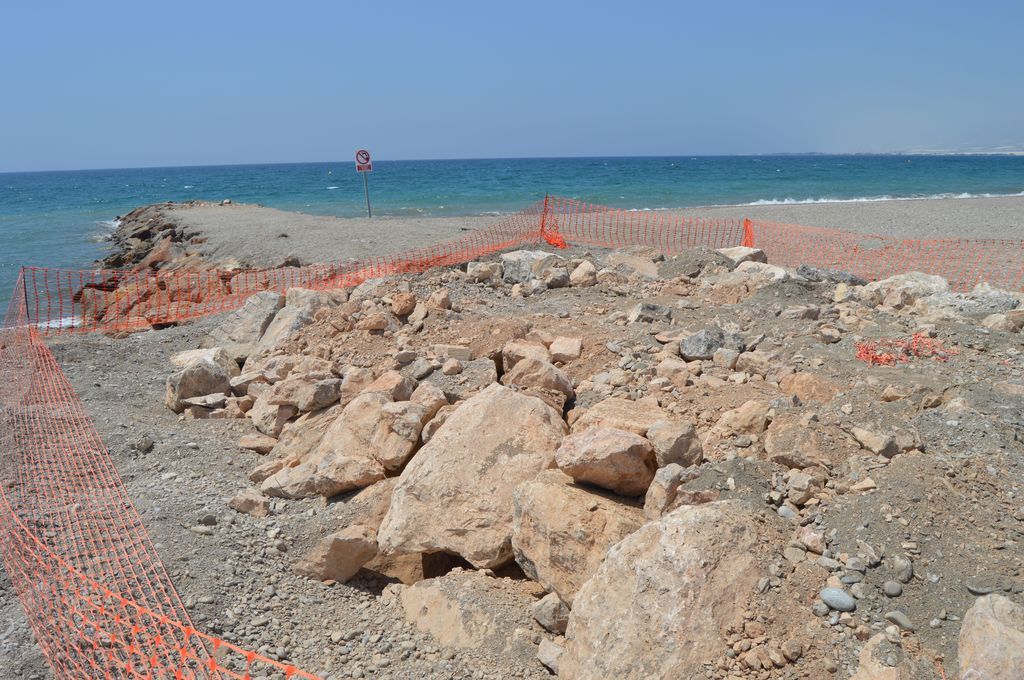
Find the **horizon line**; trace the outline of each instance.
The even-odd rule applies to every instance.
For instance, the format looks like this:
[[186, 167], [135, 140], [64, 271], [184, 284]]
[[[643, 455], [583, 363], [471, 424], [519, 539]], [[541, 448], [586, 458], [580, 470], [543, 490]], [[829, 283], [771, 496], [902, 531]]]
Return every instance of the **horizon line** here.
[[[647, 159], [672, 158], [743, 158], [797, 156], [825, 156], [844, 157], [867, 156], [931, 156], [935, 157], [984, 156], [1024, 156], [1024, 150], [902, 150], [898, 151], [826, 152], [815, 151], [718, 154], [646, 154], [632, 155], [622, 154], [598, 155], [524, 156], [422, 158], [395, 158], [373, 159], [377, 162], [391, 163], [400, 162], [437, 162], [527, 160]], [[1, 170], [0, 175], [70, 172], [84, 172], [202, 168], [215, 168], [331, 164], [354, 165], [354, 160], [336, 160], [324, 160], [267, 162], [213, 163], [170, 165], [115, 166], [29, 170]]]

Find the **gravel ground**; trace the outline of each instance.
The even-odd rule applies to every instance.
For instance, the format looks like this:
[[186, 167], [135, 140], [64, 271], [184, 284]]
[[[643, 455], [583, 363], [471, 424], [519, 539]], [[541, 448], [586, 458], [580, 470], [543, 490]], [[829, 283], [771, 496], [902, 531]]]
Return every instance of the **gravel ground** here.
[[[120, 341], [97, 335], [57, 338], [50, 344], [105, 441], [168, 570], [199, 628], [327, 677], [544, 677], [539, 665], [512, 666], [483, 649], [472, 653], [444, 648], [409, 625], [394, 600], [380, 597], [386, 583], [366, 578], [331, 587], [294, 576], [289, 566], [324, 534], [346, 524], [349, 504], [308, 500], [277, 503], [272, 517], [257, 519], [228, 510], [226, 500], [249, 484], [247, 474], [262, 459], [234, 445], [240, 435], [252, 431], [248, 421], [182, 421], [161, 404], [171, 354], [194, 346], [221, 319], [211, 318], [186, 326], [134, 335]], [[894, 546], [919, 539], [928, 549], [922, 577], [944, 585], [941, 590], [916, 581], [907, 589], [918, 624], [935, 619], [943, 609], [958, 617], [971, 602], [961, 583], [966, 578], [1010, 579], [1017, 585], [1022, 575], [1018, 552], [999, 548], [1012, 537], [1019, 542], [1018, 525], [1003, 523], [1018, 498], [1022, 477], [1014, 430], [1000, 431], [981, 416], [925, 422], [939, 415], [919, 415], [929, 432], [929, 460], [901, 460], [876, 476], [881, 491], [869, 498], [851, 496], [836, 504], [825, 523], [849, 550], [870, 526], [875, 540]], [[307, 261], [343, 259], [394, 251], [453, 236], [497, 218], [344, 220], [289, 214], [249, 205], [182, 209], [182, 220], [193, 219], [206, 238], [207, 254], [273, 264], [288, 254]], [[948, 200], [717, 209], [701, 209], [702, 214], [724, 214], [876, 230], [902, 224], [900, 235], [961, 235], [1017, 237], [1024, 222], [1024, 199]], [[964, 391], [974, 407], [1020, 428], [1019, 411], [1000, 413], [1007, 399], [984, 393], [984, 385], [1021, 377], [1019, 354], [1004, 354], [1008, 347], [962, 329], [961, 346], [986, 345], [945, 367], [923, 365], [913, 381]], [[51, 676], [4, 574], [0, 572], [0, 669], [4, 678], [42, 678]], [[583, 313], [595, 304], [624, 309], [636, 301], [617, 293], [582, 305], [555, 292], [490, 311], [507, 315]], [[854, 363], [844, 339], [843, 371], [869, 373], [873, 383], [860, 385], [863, 401], [851, 400], [857, 411], [898, 420], [905, 412], [883, 413], [875, 396], [890, 374]], [[954, 658], [956, 626], [942, 622], [922, 631], [928, 645]], [[996, 451], [976, 459], [970, 448], [989, 430], [998, 432]], [[757, 319], [779, 300], [753, 299], [738, 311]], [[217, 518], [211, 536], [192, 531], [208, 514]], [[152, 452], [140, 453], [132, 445], [144, 436], [156, 442]], [[784, 303], [823, 301], [801, 290]], [[984, 485], [999, 477], [1007, 484], [998, 495]], [[816, 347], [826, 366], [839, 357]], [[893, 522], [892, 506], [910, 523]], [[696, 312], [686, 325], [708, 320]], [[868, 580], [881, 586], [882, 574]]]

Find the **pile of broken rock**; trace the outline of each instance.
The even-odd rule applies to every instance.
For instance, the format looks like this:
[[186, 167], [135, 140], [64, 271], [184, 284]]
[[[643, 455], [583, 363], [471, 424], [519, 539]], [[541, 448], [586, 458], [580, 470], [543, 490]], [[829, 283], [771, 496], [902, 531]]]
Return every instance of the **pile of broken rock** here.
[[[934, 677], [937, 663], [985, 678], [1024, 677], [1024, 565], [1022, 561], [1020, 412], [1000, 411], [985, 388], [1021, 403], [1021, 295], [980, 287], [967, 294], [952, 293], [942, 278], [913, 273], [869, 284], [842, 272], [773, 267], [757, 249], [735, 248], [666, 257], [640, 249], [566, 257], [543, 251], [516, 251], [460, 268], [367, 282], [349, 292], [298, 290], [255, 294], [197, 348], [174, 356], [176, 370], [167, 380], [166, 405], [186, 418], [249, 418], [255, 430], [238, 444], [268, 459], [250, 473], [252, 484], [228, 502], [237, 511], [265, 518], [282, 499], [331, 498], [356, 491], [377, 510], [325, 537], [294, 565], [298, 574], [338, 583], [368, 571], [393, 580], [381, 596], [400, 599], [410, 619], [447, 645], [469, 644], [472, 629], [449, 618], [462, 590], [500, 595], [510, 579], [530, 579], [544, 591], [531, 610], [543, 632], [535, 653], [541, 664], [564, 677], [821, 678], [848, 671], [858, 679]], [[979, 480], [1004, 476], [1005, 485], [979, 507], [1007, 552], [972, 559], [973, 590], [950, 593], [959, 566], [942, 567], [951, 550], [981, 546], [954, 525], [942, 528], [946, 490], [964, 500], [977, 497]], [[907, 330], [946, 337], [966, 350], [948, 365], [922, 363], [898, 368], [866, 367], [853, 359], [853, 342]], [[977, 426], [1003, 432], [984, 442], [966, 441], [959, 432]], [[962, 618], [957, 637], [946, 629]]]

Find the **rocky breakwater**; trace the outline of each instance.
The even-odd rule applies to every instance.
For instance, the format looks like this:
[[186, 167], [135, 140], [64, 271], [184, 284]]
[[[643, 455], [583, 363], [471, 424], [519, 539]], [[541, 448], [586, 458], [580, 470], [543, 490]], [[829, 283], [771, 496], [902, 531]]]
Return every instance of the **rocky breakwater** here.
[[[200, 200], [184, 203], [163, 203], [140, 207], [119, 218], [119, 225], [111, 235], [111, 253], [96, 264], [105, 273], [73, 292], [73, 300], [80, 307], [75, 311], [85, 325], [115, 326], [127, 330], [142, 330], [190, 318], [209, 304], [218, 304], [226, 298], [251, 294], [255, 290], [271, 286], [269, 277], [248, 275], [241, 281], [235, 278], [248, 267], [247, 263], [234, 257], [210, 257], [203, 249], [207, 237], [174, 213], [190, 208], [208, 208], [214, 205]], [[217, 205], [217, 210], [254, 209], [254, 206], [237, 206], [227, 200]], [[280, 260], [278, 267], [297, 267], [300, 261], [289, 255]]]
[[372, 508], [321, 537], [293, 562], [296, 574], [334, 584], [358, 578], [381, 579], [380, 606], [400, 608], [408, 623], [446, 647], [488, 657], [499, 677], [503, 664], [568, 678], [934, 678], [940, 667], [950, 677], [1021, 678], [1024, 516], [1019, 499], [1024, 485], [1024, 361], [1020, 294], [980, 287], [967, 294], [950, 293], [943, 280], [912, 273], [868, 284], [842, 272], [774, 267], [752, 248], [688, 252], [672, 258], [635, 248], [609, 253], [518, 251], [461, 267], [366, 282], [351, 291], [260, 293], [214, 330], [200, 348], [176, 356], [165, 404], [186, 419], [249, 419], [252, 429], [237, 445], [253, 453], [252, 483], [228, 502], [235, 511], [266, 518], [300, 498], [342, 503], [354, 491]]

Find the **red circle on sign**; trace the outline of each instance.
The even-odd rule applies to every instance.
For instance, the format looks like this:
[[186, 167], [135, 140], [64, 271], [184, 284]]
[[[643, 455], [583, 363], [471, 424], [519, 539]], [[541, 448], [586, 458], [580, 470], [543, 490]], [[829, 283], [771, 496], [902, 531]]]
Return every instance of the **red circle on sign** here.
[[356, 153], [356, 162], [362, 164], [366, 164], [370, 162], [370, 155], [369, 151], [365, 150], [358, 150]]

